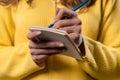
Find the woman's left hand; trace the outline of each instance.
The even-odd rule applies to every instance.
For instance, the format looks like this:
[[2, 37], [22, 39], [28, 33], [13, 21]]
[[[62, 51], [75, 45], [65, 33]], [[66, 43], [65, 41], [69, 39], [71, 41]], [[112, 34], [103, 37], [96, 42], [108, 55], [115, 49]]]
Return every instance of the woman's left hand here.
[[55, 28], [66, 31], [69, 35], [70, 39], [71, 38], [79, 47], [82, 42], [82, 37], [81, 30], [82, 32], [81, 28], [81, 24], [82, 26], [81, 21], [78, 17], [78, 16], [74, 11], [66, 9], [59, 9], [59, 7], [56, 11], [56, 18], [53, 20], [55, 20], [54, 27]]

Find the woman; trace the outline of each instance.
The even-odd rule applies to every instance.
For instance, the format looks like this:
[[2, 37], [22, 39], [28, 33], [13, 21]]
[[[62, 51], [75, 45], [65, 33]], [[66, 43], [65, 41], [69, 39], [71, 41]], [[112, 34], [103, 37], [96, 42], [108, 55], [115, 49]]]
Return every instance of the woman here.
[[[120, 27], [118, 23], [120, 18], [119, 14], [120, 0], [99, 0], [93, 1], [95, 0], [89, 0], [89, 3], [82, 8], [78, 11], [78, 15], [70, 10], [66, 9], [62, 9], [67, 7], [71, 9], [83, 0], [61, 0], [58, 3], [58, 7], [62, 7], [57, 9], [55, 18], [55, 3], [51, 0], [32, 0], [34, 1], [28, 0], [29, 1], [23, 0], [0, 0], [1, 4], [5, 6], [0, 6], [0, 64], [0, 79], [3, 80], [60, 80], [119, 80], [120, 62], [119, 58], [120, 56]], [[42, 33], [39, 31], [35, 31], [29, 32], [29, 26], [48, 26], [54, 18], [54, 28], [61, 29], [67, 31], [70, 37], [78, 46], [82, 52], [84, 61], [80, 61], [72, 57], [61, 55], [61, 52], [67, 52], [62, 42], [47, 41], [43, 41], [38, 44], [35, 40], [36, 36], [40, 36]], [[64, 17], [67, 19], [60, 19]]]

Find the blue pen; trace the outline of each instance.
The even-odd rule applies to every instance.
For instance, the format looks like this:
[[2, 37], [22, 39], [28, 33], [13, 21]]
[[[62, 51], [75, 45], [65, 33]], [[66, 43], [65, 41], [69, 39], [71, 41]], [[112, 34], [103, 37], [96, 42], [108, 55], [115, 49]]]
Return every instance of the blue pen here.
[[[75, 11], [77, 10], [86, 4], [89, 0], [84, 0], [83, 2], [79, 4], [71, 10]], [[50, 28], [54, 25], [54, 22], [52, 23], [47, 27]]]

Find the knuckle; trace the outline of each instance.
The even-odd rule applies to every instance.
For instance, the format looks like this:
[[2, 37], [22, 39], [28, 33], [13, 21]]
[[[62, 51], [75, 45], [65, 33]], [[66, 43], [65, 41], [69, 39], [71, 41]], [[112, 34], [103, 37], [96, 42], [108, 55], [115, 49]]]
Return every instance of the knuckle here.
[[32, 59], [35, 61], [37, 58], [37, 56], [33, 55], [32, 54]]
[[76, 22], [76, 24], [80, 25], [81, 24], [81, 20], [78, 18], [77, 17], [74, 21]]
[[35, 55], [33, 56], [32, 57], [35, 62], [35, 63], [40, 64], [45, 61], [45, 58], [46, 60], [48, 56], [46, 55], [38, 55], [40, 56]]
[[77, 37], [75, 41], [77, 42], [75, 43], [78, 43], [80, 38], [81, 37]]
[[61, 27], [63, 23], [63, 22], [64, 21], [60, 20], [53, 25], [56, 26]]
[[75, 39], [78, 39], [80, 36], [77, 32], [75, 35]]
[[73, 38], [75, 42], [79, 40], [80, 36], [80, 34], [75, 33], [74, 36], [74, 38]]
[[30, 41], [28, 46], [29, 48], [33, 48], [33, 43], [34, 42]]
[[76, 38], [77, 40], [81, 37], [80, 36], [79, 34], [76, 34]]
[[60, 12], [62, 14], [64, 14], [65, 9], [61, 9]]
[[78, 17], [78, 15], [74, 12], [73, 12], [75, 17]]
[[34, 49], [30, 49], [30, 52], [33, 56], [35, 54], [35, 50]]

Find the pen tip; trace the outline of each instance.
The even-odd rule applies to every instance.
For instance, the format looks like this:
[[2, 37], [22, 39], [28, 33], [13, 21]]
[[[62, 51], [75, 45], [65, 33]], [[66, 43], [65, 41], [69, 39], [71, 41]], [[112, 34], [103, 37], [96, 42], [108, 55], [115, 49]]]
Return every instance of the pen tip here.
[[47, 27], [50, 28], [55, 24], [51, 24]]

